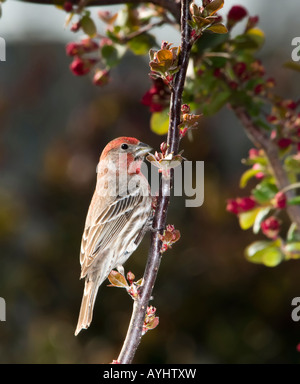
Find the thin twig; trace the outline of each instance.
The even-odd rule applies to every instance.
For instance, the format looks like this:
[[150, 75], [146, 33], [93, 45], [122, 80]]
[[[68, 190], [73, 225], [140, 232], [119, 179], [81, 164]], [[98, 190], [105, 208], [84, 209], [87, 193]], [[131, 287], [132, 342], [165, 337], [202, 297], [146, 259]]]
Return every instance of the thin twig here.
[[[294, 190], [287, 189], [291, 183], [280, 159], [279, 155], [279, 151], [277, 146], [266, 134], [262, 129], [255, 124], [249, 115], [243, 107], [239, 107], [234, 109], [235, 113], [242, 123], [245, 129], [248, 136], [253, 143], [260, 148], [263, 149], [268, 159], [269, 164], [272, 170], [276, 180], [278, 189], [281, 190], [286, 190], [286, 194], [288, 198], [292, 198], [294, 195]], [[300, 207], [296, 205], [288, 205], [287, 208], [287, 212], [292, 222], [296, 223], [298, 228], [300, 229]]]
[[[119, 356], [118, 361], [122, 364], [127, 364], [132, 362], [142, 336], [142, 330], [147, 307], [152, 294], [158, 271], [161, 259], [161, 249], [162, 243], [159, 237], [159, 233], [162, 234], [167, 222], [167, 214], [170, 197], [170, 189], [172, 184], [173, 172], [171, 172], [171, 182], [162, 179], [153, 224], [153, 229], [148, 257], [141, 288], [139, 296], [135, 301], [133, 307], [133, 311], [126, 338]], [[178, 125], [180, 125], [182, 96], [186, 75], [191, 47], [190, 40], [190, 28], [187, 22], [189, 18], [189, 5], [191, 0], [182, 0], [181, 7], [181, 53], [179, 59], [180, 71], [175, 75], [174, 82], [174, 86], [172, 91], [170, 107], [170, 119], [167, 142], [169, 145], [168, 151], [177, 154], [179, 147], [179, 134]]]
[[[88, 6], [95, 6], [112, 5], [129, 3], [133, 4], [150, 3], [163, 7], [171, 13], [178, 22], [180, 19], [180, 0], [132, 0], [128, 1], [116, 0], [90, 0]], [[54, 5], [56, 1], [52, 0], [20, 0], [27, 3], [31, 3], [49, 5]], [[71, 0], [72, 3], [77, 4], [81, 1], [79, 0]]]

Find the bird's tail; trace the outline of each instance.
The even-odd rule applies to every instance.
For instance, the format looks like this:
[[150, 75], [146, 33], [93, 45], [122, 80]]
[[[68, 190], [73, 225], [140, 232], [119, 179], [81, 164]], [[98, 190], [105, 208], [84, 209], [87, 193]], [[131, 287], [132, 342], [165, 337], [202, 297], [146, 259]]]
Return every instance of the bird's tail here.
[[90, 325], [92, 320], [93, 312], [94, 305], [99, 286], [99, 280], [94, 281], [86, 279], [85, 284], [84, 293], [82, 299], [81, 305], [78, 322], [77, 325], [75, 332], [75, 336], [77, 336], [81, 329], [87, 329]]

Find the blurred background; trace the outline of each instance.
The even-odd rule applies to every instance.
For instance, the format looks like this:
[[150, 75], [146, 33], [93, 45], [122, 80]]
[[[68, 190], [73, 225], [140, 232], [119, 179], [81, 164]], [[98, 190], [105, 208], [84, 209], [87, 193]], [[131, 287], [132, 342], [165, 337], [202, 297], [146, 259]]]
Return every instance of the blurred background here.
[[[139, 102], [150, 86], [148, 60], [127, 54], [120, 66], [113, 71], [113, 81], [104, 88], [96, 88], [87, 77], [75, 78], [69, 70], [70, 59], [65, 54], [65, 44], [80, 37], [63, 29], [65, 13], [53, 7], [28, 4], [10, 0], [3, 4], [3, 15], [0, 21], [0, 36], [6, 40], [6, 62], [0, 62], [0, 294], [6, 301], [6, 322], [0, 322], [0, 363], [106, 363], [116, 359], [123, 342], [131, 315], [132, 301], [124, 290], [102, 286], [99, 291], [92, 326], [78, 336], [74, 336], [84, 284], [80, 279], [79, 250], [86, 214], [95, 184], [98, 156], [108, 141], [121, 135], [134, 136], [158, 149], [163, 139], [150, 131], [149, 124], [150, 112]], [[243, 250], [255, 238], [250, 231], [241, 232], [236, 218], [225, 211], [226, 199], [249, 193], [238, 189], [239, 178], [244, 169], [240, 159], [246, 157], [250, 144], [239, 123], [228, 109], [223, 109], [216, 117], [203, 119], [202, 126], [195, 132], [193, 142], [183, 140], [184, 154], [189, 160], [203, 160], [205, 164], [205, 199], [202, 207], [185, 209], [184, 198], [172, 198], [168, 220], [180, 230], [183, 238], [164, 255], [154, 291], [154, 302], [160, 321], [159, 327], [144, 336], [135, 358], [135, 363], [298, 363], [300, 359], [296, 347], [300, 340], [300, 325], [291, 320], [291, 300], [300, 294], [299, 261], [289, 261], [273, 269], [251, 264], [244, 259]], [[227, 1], [222, 14], [235, 4], [246, 5], [251, 14], [260, 16], [260, 27], [266, 32], [266, 44], [260, 55], [270, 76], [276, 79], [278, 93], [289, 98], [299, 97], [299, 74], [282, 68], [282, 64], [291, 59], [291, 39], [299, 35], [299, 0], [273, 1]], [[125, 271], [132, 270], [137, 278], [142, 276], [147, 255], [150, 236], [146, 236], [142, 244], [125, 265]], [[178, 43], [178, 33], [168, 28], [156, 31], [160, 38]]]

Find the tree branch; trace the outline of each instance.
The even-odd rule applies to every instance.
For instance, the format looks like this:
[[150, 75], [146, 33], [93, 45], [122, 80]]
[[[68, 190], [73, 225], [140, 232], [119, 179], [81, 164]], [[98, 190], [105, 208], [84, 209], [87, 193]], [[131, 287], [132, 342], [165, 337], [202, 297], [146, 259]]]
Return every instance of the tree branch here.
[[[251, 118], [243, 107], [239, 107], [234, 109], [237, 116], [243, 124], [247, 134], [253, 144], [264, 150], [277, 182], [277, 186], [280, 191], [291, 184], [280, 160], [278, 147], [272, 142], [269, 138], [259, 127], [255, 125]], [[298, 228], [300, 229], [300, 207], [296, 205], [287, 205], [287, 211], [291, 221], [296, 223]], [[290, 198], [294, 196], [294, 191], [289, 189], [286, 193], [287, 197]]]
[[[88, 2], [88, 6], [97, 6], [112, 5], [129, 3], [134, 4], [139, 4], [148, 2], [162, 7], [169, 11], [179, 23], [180, 19], [180, 0], [147, 0], [149, 1], [141, 0], [132, 0], [128, 1], [116, 0], [91, 0]], [[27, 3], [41, 4], [46, 5], [53, 5], [58, 2], [54, 0], [20, 0]], [[80, 3], [80, 0], [71, 0], [72, 3], [76, 4]]]
[[[156, 279], [161, 259], [161, 251], [162, 243], [159, 237], [159, 233], [162, 234], [167, 222], [167, 214], [170, 197], [170, 191], [173, 180], [173, 172], [171, 172], [171, 178], [170, 182], [162, 178], [153, 224], [153, 230], [148, 257], [139, 297], [135, 301], [133, 307], [133, 311], [126, 338], [118, 359], [121, 364], [131, 363], [140, 342], [142, 335], [142, 330], [147, 307], [149, 302]], [[182, 0], [181, 7], [181, 51], [179, 61], [180, 70], [175, 76], [170, 105], [170, 118], [167, 142], [169, 144], [168, 153], [177, 154], [179, 149], [179, 133], [178, 126], [181, 120], [181, 109], [182, 97], [191, 48], [190, 39], [190, 28], [187, 22], [189, 18], [189, 5], [192, 0]]]

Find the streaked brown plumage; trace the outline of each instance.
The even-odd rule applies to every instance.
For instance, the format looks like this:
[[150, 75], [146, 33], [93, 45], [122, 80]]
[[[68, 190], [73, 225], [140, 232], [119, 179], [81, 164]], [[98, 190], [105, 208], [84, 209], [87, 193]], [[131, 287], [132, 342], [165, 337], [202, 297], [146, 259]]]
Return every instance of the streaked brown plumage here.
[[138, 246], [150, 224], [152, 201], [149, 184], [147, 180], [140, 171], [141, 163], [145, 154], [152, 148], [134, 138], [120, 137], [107, 144], [101, 155], [97, 170], [97, 185], [87, 215], [81, 246], [80, 260], [81, 268], [81, 278], [85, 278], [85, 286], [75, 336], [83, 329], [88, 328], [92, 320], [93, 310], [98, 288], [108, 276], [112, 269], [121, 267]]

